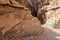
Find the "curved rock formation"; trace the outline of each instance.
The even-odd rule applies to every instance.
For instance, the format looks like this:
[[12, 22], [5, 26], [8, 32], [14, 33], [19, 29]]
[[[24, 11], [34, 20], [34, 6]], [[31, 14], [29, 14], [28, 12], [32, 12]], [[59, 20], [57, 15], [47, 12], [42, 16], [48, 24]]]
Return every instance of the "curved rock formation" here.
[[[30, 10], [24, 9], [15, 8], [10, 6], [4, 5], [6, 6], [0, 5], [0, 40], [23, 40], [21, 39], [27, 40], [23, 38], [29, 37], [27, 38], [30, 40], [29, 38], [32, 36], [34, 37], [32, 38], [31, 39], [31, 40], [35, 39], [35, 35], [36, 36], [38, 37], [40, 34], [41, 36], [41, 34], [44, 30], [41, 26], [39, 20], [31, 15], [31, 14]], [[39, 39], [39, 40], [40, 40], [41, 39]], [[37, 39], [38, 39], [38, 38], [37, 38]]]

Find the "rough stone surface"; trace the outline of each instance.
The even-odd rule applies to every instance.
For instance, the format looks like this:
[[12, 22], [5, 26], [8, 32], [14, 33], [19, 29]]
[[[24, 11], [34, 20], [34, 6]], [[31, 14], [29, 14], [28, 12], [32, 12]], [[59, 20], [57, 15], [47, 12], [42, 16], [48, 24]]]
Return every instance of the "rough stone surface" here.
[[[22, 40], [23, 39], [23, 40], [28, 40], [28, 39], [30, 40], [29, 38], [31, 37], [33, 37], [33, 38], [31, 38], [31, 40], [36, 39], [37, 40], [39, 35], [41, 35], [44, 30], [44, 29], [41, 27], [40, 22], [36, 17], [34, 17], [31, 14], [29, 10], [26, 10], [26, 9], [19, 9], [19, 8], [14, 8], [9, 6], [2, 6], [2, 5], [0, 5], [0, 35], [1, 35], [0, 40], [20, 40], [21, 39]], [[27, 39], [26, 37], [28, 37]], [[35, 36], [37, 36], [35, 37]], [[37, 38], [36, 38], [37, 37]], [[39, 40], [40, 40], [40, 39]]]
[[[45, 8], [47, 10], [46, 16], [47, 16], [47, 21], [46, 24], [43, 25], [41, 26], [39, 20], [36, 17], [34, 17], [30, 14], [30, 10], [29, 9], [19, 8], [18, 7], [25, 7], [25, 5], [23, 1], [22, 3], [19, 3], [19, 0], [15, 1], [15, 0], [10, 0], [12, 3], [9, 2], [9, 0], [3, 0], [4, 1], [0, 0], [0, 40], [60, 40], [60, 21], [59, 20], [60, 20], [60, 0], [51, 0], [50, 5], [47, 6], [47, 7], [44, 7], [42, 9]], [[8, 6], [7, 5], [5, 6], [2, 5], [2, 4], [10, 4], [10, 5], [18, 6], [17, 8], [16, 7], [12, 7], [8, 5]], [[44, 27], [42, 28], [42, 27]], [[20, 4], [21, 4], [21, 5]], [[2, 5], [2, 6], [1, 5]], [[41, 7], [42, 7], [42, 6]], [[40, 10], [40, 9], [39, 9]], [[39, 11], [40, 12], [40, 11]], [[44, 28], [44, 29], [43, 28]], [[43, 31], [44, 31], [44, 32]], [[42, 33], [43, 32], [43, 33]]]
[[60, 1], [60, 0], [52, 0], [50, 5], [49, 6], [48, 10], [49, 9], [53, 8], [51, 9], [53, 10], [50, 10], [46, 13], [47, 17], [47, 21], [45, 25], [42, 25], [45, 29], [44, 33], [42, 34], [40, 38], [42, 39], [40, 40], [60, 40], [60, 28], [58, 27], [60, 27], [59, 23], [60, 25], [59, 19], [60, 21], [60, 3], [59, 5]]
[[59, 29], [60, 29], [60, 20], [55, 24], [54, 28]]

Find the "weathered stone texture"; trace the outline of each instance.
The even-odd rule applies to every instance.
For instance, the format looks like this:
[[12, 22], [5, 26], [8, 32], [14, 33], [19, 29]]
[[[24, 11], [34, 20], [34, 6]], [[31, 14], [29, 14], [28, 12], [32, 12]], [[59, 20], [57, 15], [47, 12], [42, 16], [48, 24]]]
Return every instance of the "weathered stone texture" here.
[[[38, 19], [32, 16], [30, 10], [25, 9], [15, 8], [10, 6], [6, 6], [0, 5], [0, 40], [21, 40], [19, 39], [23, 40], [21, 39], [28, 37], [33, 36], [33, 39], [35, 39], [34, 35], [35, 36], [39, 37], [37, 36], [41, 35], [41, 33], [42, 33], [44, 29], [42, 28]], [[38, 39], [38, 38], [37, 37], [37, 39]], [[32, 39], [31, 38], [31, 40], [32, 40]]]

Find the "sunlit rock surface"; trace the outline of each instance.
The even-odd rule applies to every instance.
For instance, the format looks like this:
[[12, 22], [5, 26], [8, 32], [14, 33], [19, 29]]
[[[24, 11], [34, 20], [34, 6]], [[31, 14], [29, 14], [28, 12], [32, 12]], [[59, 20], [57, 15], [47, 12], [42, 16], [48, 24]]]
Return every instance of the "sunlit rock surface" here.
[[55, 24], [54, 28], [59, 29], [60, 29], [60, 20]]
[[[0, 6], [0, 19], [1, 21], [0, 21], [0, 40], [60, 40], [60, 0], [51, 0], [50, 5], [47, 6], [47, 7], [45, 8], [47, 10], [46, 16], [47, 16], [47, 21], [46, 24], [42, 25], [41, 27], [40, 23], [38, 19], [32, 16], [30, 13], [30, 11], [25, 9], [23, 10], [23, 9], [19, 9], [19, 8], [13, 8], [8, 6], [5, 6], [5, 7]], [[10, 0], [11, 2], [13, 2], [13, 3], [10, 3], [9, 0], [4, 0], [2, 1], [2, 0], [0, 0], [0, 3], [2, 3], [2, 4], [9, 4], [12, 5], [13, 4], [14, 6], [18, 6], [18, 7], [25, 7], [25, 4], [22, 2], [23, 4], [19, 5], [19, 2], [17, 1], [17, 2], [15, 0]], [[42, 28], [42, 27], [44, 27]], [[45, 28], [43, 29], [43, 28]], [[42, 32], [44, 32], [42, 33]]]
[[[51, 3], [47, 9], [48, 9], [50, 10], [46, 13], [47, 17], [47, 21], [45, 25], [42, 25], [45, 29], [44, 33], [41, 35], [41, 40], [60, 40], [60, 21], [59, 23], [60, 17], [60, 0], [52, 0]], [[52, 9], [52, 10], [49, 9], [53, 8]]]
[[[40, 24], [40, 21], [36, 17], [33, 17], [31, 14], [29, 10], [26, 10], [26, 9], [19, 9], [19, 8], [14, 8], [9, 6], [2, 6], [2, 5], [0, 5], [0, 34], [1, 36], [0, 36], [0, 40], [22, 40], [23, 39], [23, 40], [26, 40], [27, 39], [28, 40], [28, 39], [30, 40], [31, 39], [31, 40], [36, 39], [36, 40], [39, 39], [40, 40], [38, 37], [39, 36], [43, 33], [44, 29], [43, 29]], [[33, 38], [30, 38], [30, 37], [33, 37]], [[29, 37], [27, 38], [27, 37]], [[36, 37], [35, 36], [36, 36]], [[36, 37], [37, 37], [37, 38]], [[29, 38], [30, 38], [30, 39]]]

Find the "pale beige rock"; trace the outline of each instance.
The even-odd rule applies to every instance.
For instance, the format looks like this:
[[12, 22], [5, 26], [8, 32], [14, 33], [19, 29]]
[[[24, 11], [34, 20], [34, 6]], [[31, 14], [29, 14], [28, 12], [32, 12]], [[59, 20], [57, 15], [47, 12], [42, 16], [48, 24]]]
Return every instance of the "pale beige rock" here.
[[59, 29], [60, 29], [60, 19], [54, 26], [54, 28]]

